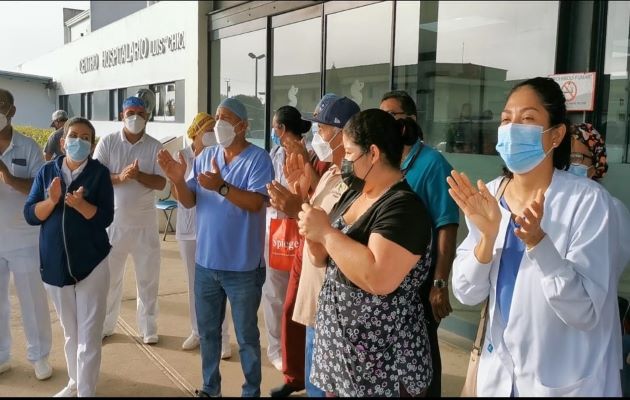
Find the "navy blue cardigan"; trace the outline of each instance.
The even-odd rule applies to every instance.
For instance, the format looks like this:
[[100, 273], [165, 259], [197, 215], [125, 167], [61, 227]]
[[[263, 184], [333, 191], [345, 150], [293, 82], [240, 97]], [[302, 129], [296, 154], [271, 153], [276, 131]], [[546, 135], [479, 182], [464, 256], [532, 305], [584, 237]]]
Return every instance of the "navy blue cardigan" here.
[[[111, 247], [106, 229], [112, 223], [114, 214], [114, 193], [109, 170], [97, 160], [89, 158], [84, 169], [66, 189], [61, 169], [66, 156], [61, 156], [42, 165], [36, 176], [24, 207], [24, 217], [29, 225], [41, 225], [39, 243], [41, 276], [44, 282], [51, 285], [61, 287], [75, 284], [88, 276], [109, 254]], [[35, 215], [35, 205], [48, 197], [48, 188], [55, 177], [61, 178], [62, 196], [51, 214], [44, 222]], [[84, 186], [84, 197], [88, 202], [97, 207], [97, 212], [89, 221], [78, 212], [65, 204], [65, 192], [77, 190], [80, 186]], [[105, 286], [110, 282], [103, 282]]]

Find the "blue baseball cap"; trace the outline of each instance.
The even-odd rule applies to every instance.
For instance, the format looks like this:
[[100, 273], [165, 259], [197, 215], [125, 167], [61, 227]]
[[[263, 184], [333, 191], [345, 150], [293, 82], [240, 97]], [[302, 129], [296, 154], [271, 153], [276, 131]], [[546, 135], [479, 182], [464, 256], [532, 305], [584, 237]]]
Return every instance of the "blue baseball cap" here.
[[322, 98], [318, 114], [316, 116], [303, 119], [320, 124], [335, 126], [339, 128], [343, 128], [349, 119], [360, 111], [360, 107], [352, 100], [346, 97], [340, 97], [333, 95], [328, 99]]
[[329, 102], [330, 102], [340, 97], [333, 93], [326, 93], [320, 100], [317, 104], [314, 111], [314, 114], [318, 114], [320, 111], [322, 103]]
[[247, 122], [248, 120], [247, 110], [242, 102], [232, 97], [224, 99], [219, 105], [218, 108], [223, 107], [231, 111], [240, 119]]

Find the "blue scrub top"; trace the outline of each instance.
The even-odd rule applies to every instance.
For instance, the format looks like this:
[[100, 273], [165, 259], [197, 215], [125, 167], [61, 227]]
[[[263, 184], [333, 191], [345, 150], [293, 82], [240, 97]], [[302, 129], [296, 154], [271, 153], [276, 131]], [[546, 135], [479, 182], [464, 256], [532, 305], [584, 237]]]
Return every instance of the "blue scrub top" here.
[[[509, 318], [512, 298], [517, 276], [525, 249], [525, 244], [515, 235], [514, 230], [520, 226], [511, 217], [509, 223], [507, 230], [500, 262], [496, 287], [496, 297], [500, 312], [504, 322], [507, 325]], [[503, 197], [500, 200], [500, 205], [507, 210], [510, 211], [508, 206]]]
[[251, 144], [230, 162], [229, 166], [225, 164], [224, 153], [222, 146], [207, 147], [195, 160], [194, 167], [187, 181], [188, 186], [196, 195], [196, 218], [197, 230], [196, 263], [202, 267], [216, 270], [241, 272], [253, 270], [264, 265], [265, 216], [266, 207], [255, 213], [249, 212], [235, 205], [215, 191], [210, 191], [201, 187], [197, 181], [197, 177], [201, 172], [212, 171], [212, 159], [215, 158], [223, 179], [230, 185], [243, 190], [260, 193], [268, 199], [266, 185], [274, 179], [274, 172], [271, 158], [265, 150]]

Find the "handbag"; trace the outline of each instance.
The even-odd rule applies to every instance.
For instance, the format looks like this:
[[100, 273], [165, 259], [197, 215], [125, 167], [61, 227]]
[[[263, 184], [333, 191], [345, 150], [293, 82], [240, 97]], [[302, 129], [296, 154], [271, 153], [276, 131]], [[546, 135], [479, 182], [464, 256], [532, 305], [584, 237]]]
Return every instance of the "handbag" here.
[[[484, 301], [482, 308], [480, 320], [476, 336], [471, 353], [465, 381], [461, 392], [460, 397], [477, 397], [477, 376], [479, 364], [486, 333], [488, 312], [488, 306], [489, 298]], [[509, 178], [503, 178], [496, 193], [495, 197], [498, 201], [504, 193], [506, 187], [509, 182]]]
[[302, 239], [299, 233], [296, 219], [286, 218], [272, 218], [270, 221], [269, 246], [269, 266], [274, 269], [284, 271], [290, 271], [293, 263], [294, 258], [297, 254]]

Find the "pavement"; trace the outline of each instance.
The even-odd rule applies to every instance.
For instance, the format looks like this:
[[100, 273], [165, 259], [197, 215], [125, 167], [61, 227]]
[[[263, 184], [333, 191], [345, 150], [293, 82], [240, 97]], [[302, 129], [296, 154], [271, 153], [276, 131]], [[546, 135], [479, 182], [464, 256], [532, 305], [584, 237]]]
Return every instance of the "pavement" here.
[[[194, 390], [201, 385], [201, 363], [199, 350], [183, 351], [180, 346], [190, 332], [186, 276], [174, 235], [169, 234], [161, 247], [162, 261], [159, 294], [159, 344], [146, 346], [138, 337], [135, 314], [136, 306], [136, 293], [133, 263], [129, 258], [125, 275], [123, 299], [119, 321], [114, 335], [105, 339], [103, 343], [101, 368], [96, 394], [102, 397], [185, 397], [194, 396]], [[12, 369], [0, 375], [0, 396], [29, 397], [52, 396], [64, 387], [68, 380], [63, 349], [62, 327], [50, 301], [49, 306], [52, 322], [53, 344], [49, 359], [54, 371], [52, 377], [45, 381], [37, 381], [31, 364], [26, 360], [26, 344], [20, 314], [19, 303], [12, 284], [10, 288], [12, 349]], [[439, 335], [443, 367], [442, 394], [449, 397], [458, 396], [465, 378], [471, 341], [440, 328]], [[232, 358], [221, 361], [222, 395], [232, 397], [240, 396], [243, 379], [233, 327], [230, 322]], [[266, 357], [267, 341], [262, 309], [258, 313], [263, 358], [261, 395], [267, 397], [270, 389], [283, 383], [282, 374], [274, 368]], [[306, 397], [303, 391], [292, 395], [296, 397]]]

